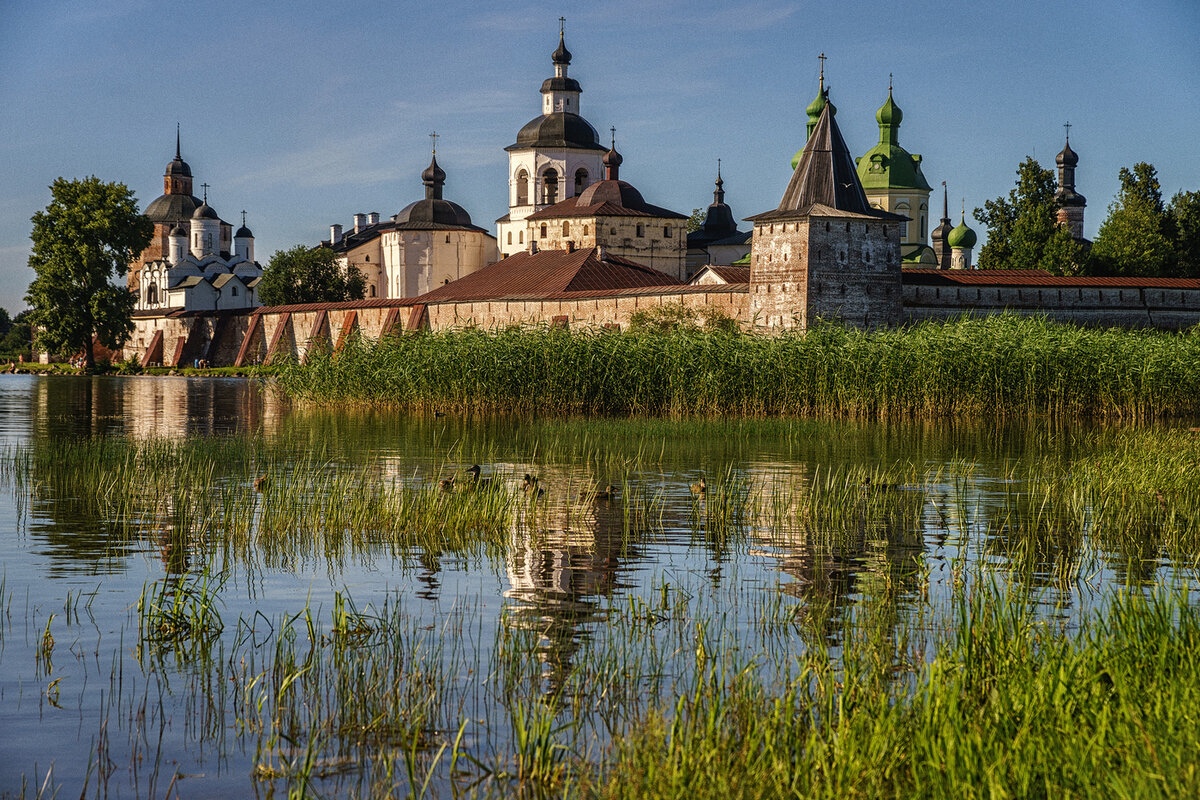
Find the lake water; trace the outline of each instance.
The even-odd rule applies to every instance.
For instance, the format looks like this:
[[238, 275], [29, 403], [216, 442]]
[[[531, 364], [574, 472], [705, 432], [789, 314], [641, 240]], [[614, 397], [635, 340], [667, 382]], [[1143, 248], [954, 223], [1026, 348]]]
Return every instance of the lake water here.
[[[307, 775], [321, 796], [370, 796], [386, 786], [402, 796], [429, 774], [428, 795], [506, 793], [505, 773], [524, 746], [513, 714], [548, 707], [557, 721], [570, 716], [569, 749], [581, 758], [595, 755], [642, 707], [666, 703], [694, 679], [695, 664], [718, 654], [786, 681], [796, 653], [822, 645], [837, 659], [845, 620], [883, 607], [896, 620], [933, 617], [973, 562], [1015, 567], [1035, 602], [1068, 625], [1123, 584], [1191, 580], [1195, 554], [1154, 542], [1093, 540], [1083, 518], [1071, 544], [1021, 533], [1048, 521], [1021, 489], [1031, 471], [1095, 455], [1098, 446], [1084, 427], [750, 421], [462, 419], [451, 414], [415, 417], [380, 411], [294, 409], [253, 381], [235, 379], [34, 377], [0, 375], [0, 440], [8, 467], [0, 497], [0, 796], [235, 797], [283, 795]], [[214, 448], [204, 496], [159, 482], [166, 467], [144, 456], [133, 484], [78, 477], [56, 455], [107, 442], [131, 449], [166, 445]], [[144, 606], [164, 590], [194, 616], [214, 608], [221, 622], [206, 632], [150, 636]], [[438, 543], [416, 530], [503, 511], [502, 530]], [[398, 496], [413, 498], [414, 522], [383, 525], [373, 509]], [[525, 474], [537, 475], [541, 497], [521, 491]], [[452, 770], [447, 753], [456, 737], [463, 759]], [[593, 496], [609, 482], [619, 487], [613, 500]], [[438, 500], [438, 481], [454, 477], [454, 489]], [[835, 500], [812, 500], [822, 484]], [[293, 505], [309, 516], [283, 517]], [[480, 485], [466, 470], [480, 465]]]

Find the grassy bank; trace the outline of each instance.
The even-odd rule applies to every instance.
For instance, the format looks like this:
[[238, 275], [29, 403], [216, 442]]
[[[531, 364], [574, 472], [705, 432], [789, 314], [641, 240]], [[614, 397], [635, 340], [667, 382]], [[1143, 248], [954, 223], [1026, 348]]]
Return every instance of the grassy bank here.
[[386, 404], [414, 410], [655, 415], [721, 414], [881, 417], [1019, 417], [1035, 415], [1140, 419], [1200, 414], [1200, 330], [1179, 333], [1086, 329], [1039, 320], [1005, 315], [866, 332], [826, 324], [803, 335], [766, 336], [680, 329], [666, 333], [515, 329], [493, 332], [454, 330], [356, 342], [334, 355], [314, 355], [306, 365], [284, 365], [277, 380], [287, 395], [322, 403]]

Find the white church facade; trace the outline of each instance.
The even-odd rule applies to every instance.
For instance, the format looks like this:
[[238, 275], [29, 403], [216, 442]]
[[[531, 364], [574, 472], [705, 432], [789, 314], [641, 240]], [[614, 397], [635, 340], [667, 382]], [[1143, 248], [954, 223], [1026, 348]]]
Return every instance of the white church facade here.
[[221, 311], [253, 308], [260, 305], [256, 290], [264, 269], [255, 261], [253, 233], [246, 227], [244, 213], [241, 227], [235, 232], [207, 202], [207, 196], [202, 200], [193, 195], [193, 179], [190, 166], [181, 159], [178, 132], [176, 156], [167, 166], [164, 176], [164, 194], [150, 203], [144, 212], [154, 224], [152, 244], [131, 264], [127, 279], [128, 288], [136, 295], [135, 312], [154, 314], [172, 311]]

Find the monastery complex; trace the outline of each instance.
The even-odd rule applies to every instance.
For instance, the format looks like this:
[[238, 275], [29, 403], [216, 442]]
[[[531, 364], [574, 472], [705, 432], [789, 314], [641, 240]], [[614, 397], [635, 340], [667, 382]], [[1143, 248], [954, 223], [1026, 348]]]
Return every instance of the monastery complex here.
[[[1066, 278], [1037, 271], [973, 270], [974, 230], [949, 219], [946, 194], [934, 199], [921, 158], [900, 146], [901, 111], [891, 93], [876, 113], [880, 141], [856, 159], [842, 136], [822, 71], [816, 99], [807, 107], [806, 143], [792, 160], [793, 174], [777, 208], [750, 215], [743, 231], [726, 201], [720, 168], [702, 226], [689, 233], [687, 215], [654, 205], [620, 176], [621, 159], [614, 132], [605, 143], [580, 111], [581, 84], [568, 74], [572, 58], [561, 29], [538, 115], [521, 127], [506, 151], [509, 208], [491, 230], [475, 223], [463, 207], [444, 196], [446, 173], [434, 155], [420, 177], [425, 194], [385, 220], [377, 213], [354, 214], [352, 226], [332, 225], [322, 247], [332, 248], [344, 265], [355, 265], [366, 277], [366, 297], [360, 301], [263, 308], [255, 292], [262, 275], [245, 215], [236, 233], [194, 189], [191, 169], [177, 150], [164, 175], [164, 193], [145, 209], [155, 226], [154, 242], [130, 267], [128, 285], [137, 295], [134, 335], [124, 351], [147, 364], [251, 365], [286, 356], [302, 358], [313, 348], [337, 349], [354, 333], [373, 338], [411, 330], [541, 324], [570, 327], [625, 327], [634, 313], [668, 305], [692, 309], [698, 318], [718, 313], [757, 333], [804, 330], [821, 318], [867, 328], [1007, 310], [1084, 324], [1179, 329], [1200, 322], [1200, 279]], [[1057, 157], [1060, 223], [1082, 240], [1086, 200], [1075, 189], [1076, 154], [1068, 141]], [[941, 199], [941, 222], [930, 231], [930, 203]]]

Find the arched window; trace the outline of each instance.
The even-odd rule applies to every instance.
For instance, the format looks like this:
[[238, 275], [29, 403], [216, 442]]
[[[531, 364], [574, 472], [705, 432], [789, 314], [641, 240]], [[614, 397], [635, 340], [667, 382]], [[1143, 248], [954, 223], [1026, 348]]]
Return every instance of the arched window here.
[[664, 226], [663, 231], [663, 237], [666, 239], [670, 239], [672, 236], [672, 229], [668, 226]]
[[640, 238], [644, 237], [644, 225], [638, 224], [636, 228], [636, 236]]
[[562, 224], [562, 235], [565, 237], [569, 235], [569, 221], [564, 221]]
[[524, 231], [522, 230], [518, 232], [518, 244], [523, 244], [524, 242]]
[[148, 305], [153, 305], [158, 303], [158, 291], [157, 284], [152, 282], [148, 285], [146, 296], [146, 301]]
[[542, 175], [542, 202], [546, 204], [553, 204], [557, 202], [558, 190], [558, 176], [556, 171], [552, 168], [544, 171]]
[[[899, 230], [902, 243], [907, 240], [909, 235], [909, 220], [904, 220], [899, 223]], [[909, 204], [903, 203], [896, 206], [895, 213], [904, 216], [908, 216], [910, 211]]]
[[512, 236], [512, 232], [511, 230], [507, 232], [507, 245], [511, 245], [513, 241]]
[[236, 285], [231, 287], [231, 296], [236, 297], [239, 295], [238, 288]]
[[369, 297], [377, 297], [377, 289], [375, 285], [371, 284], [369, 288]]
[[575, 173], [575, 194], [578, 195], [588, 184], [588, 174], [587, 170], [583, 168], [578, 168]]
[[521, 168], [516, 177], [516, 205], [527, 205], [529, 202], [529, 173], [525, 170]]
[[589, 234], [589, 226], [585, 224], [583, 228], [582, 232], [584, 236], [588, 236]]
[[547, 236], [548, 228], [546, 223], [542, 223], [540, 227], [540, 238], [545, 239]]

